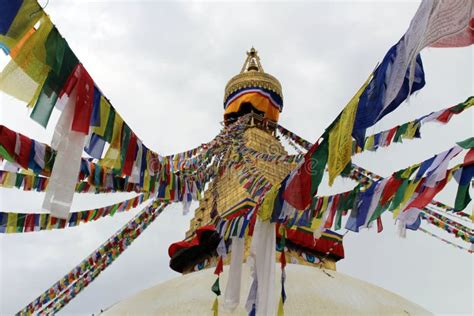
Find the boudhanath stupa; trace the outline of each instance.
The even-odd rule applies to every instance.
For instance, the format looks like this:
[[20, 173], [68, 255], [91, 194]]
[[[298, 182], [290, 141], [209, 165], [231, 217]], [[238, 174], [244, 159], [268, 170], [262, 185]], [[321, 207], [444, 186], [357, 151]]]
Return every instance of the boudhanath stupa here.
[[[184, 240], [174, 243], [169, 247], [170, 267], [183, 275], [140, 292], [106, 309], [104, 315], [209, 315], [213, 294], [209, 289], [215, 279], [214, 270], [218, 262], [217, 249], [220, 237], [212, 223], [217, 216], [229, 219], [249, 211], [256, 203], [239, 180], [238, 170], [229, 167], [219, 178], [212, 181], [195, 211]], [[329, 230], [324, 231], [315, 244], [310, 243], [313, 232], [304, 226], [288, 232], [285, 249], [287, 278], [286, 289], [291, 294], [285, 304], [285, 312], [289, 315], [428, 315], [430, 312], [400, 296], [371, 284], [337, 272], [337, 262], [344, 258], [343, 236]], [[275, 131], [283, 103], [282, 87], [277, 79], [263, 70], [257, 51], [253, 47], [248, 53], [241, 72], [230, 79], [225, 88], [224, 101], [224, 122], [229, 125], [243, 115], [252, 117], [241, 132], [246, 146], [260, 153], [267, 153], [285, 155], [286, 151]], [[295, 163], [274, 163], [254, 159], [252, 162], [261, 174], [273, 184], [278, 183], [295, 167]], [[245, 303], [250, 286], [251, 274], [247, 264], [243, 263], [239, 302], [226, 302], [231, 308], [218, 311], [224, 315], [247, 315]], [[245, 237], [243, 262], [248, 260], [251, 237]], [[282, 251], [279, 247], [280, 237], [277, 233], [275, 265]], [[227, 282], [229, 268], [226, 264], [221, 280], [224, 286]], [[224, 264], [230, 263], [234, 255], [230, 250]], [[234, 159], [235, 153], [229, 152], [225, 159]], [[274, 280], [279, 283], [281, 271]]]

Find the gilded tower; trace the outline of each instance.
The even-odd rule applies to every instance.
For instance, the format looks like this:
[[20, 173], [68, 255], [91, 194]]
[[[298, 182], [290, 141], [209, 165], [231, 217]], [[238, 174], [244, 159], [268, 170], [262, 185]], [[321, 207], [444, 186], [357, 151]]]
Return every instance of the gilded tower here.
[[[231, 125], [241, 117], [245, 116], [250, 117], [241, 133], [242, 139], [246, 147], [255, 153], [266, 154], [274, 156], [289, 156], [277, 133], [278, 119], [283, 107], [283, 96], [281, 84], [276, 78], [264, 71], [257, 51], [253, 47], [247, 54], [245, 61], [239, 74], [231, 78], [225, 87], [224, 98], [224, 125]], [[215, 265], [217, 257], [215, 251], [217, 237], [212, 237], [214, 220], [217, 217], [226, 218], [237, 213], [241, 214], [253, 208], [257, 202], [243, 186], [239, 178], [239, 169], [230, 167], [219, 173], [209, 184], [190, 223], [190, 228], [186, 233], [185, 240], [174, 244], [170, 247], [171, 267], [178, 272], [187, 273], [203, 269]], [[311, 245], [306, 242], [313, 233], [304, 227], [297, 227], [288, 235], [287, 250], [287, 262], [309, 265], [322, 266], [331, 269], [335, 269], [335, 262], [343, 257], [342, 237], [327, 230], [318, 241]], [[273, 185], [282, 181], [288, 173], [296, 167], [297, 163], [292, 160], [285, 162], [266, 161], [250, 155], [250, 162], [264, 178]], [[235, 148], [230, 148], [225, 155], [225, 160], [232, 159], [238, 154]], [[249, 240], [246, 240], [246, 255], [248, 255]], [[224, 161], [223, 165], [229, 165], [228, 161]]]

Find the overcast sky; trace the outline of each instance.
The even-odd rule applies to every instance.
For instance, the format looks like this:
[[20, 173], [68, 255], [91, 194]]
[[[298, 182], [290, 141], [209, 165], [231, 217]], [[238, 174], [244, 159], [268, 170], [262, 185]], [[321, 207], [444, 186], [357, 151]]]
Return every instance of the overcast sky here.
[[[179, 152], [210, 140], [219, 132], [223, 113], [222, 100], [226, 81], [240, 71], [247, 50], [253, 45], [259, 51], [264, 69], [278, 78], [283, 86], [284, 106], [280, 124], [313, 142], [352, 97], [387, 51], [404, 34], [419, 2], [333, 2], [199, 3], [144, 1], [67, 1], [51, 0], [46, 10], [101, 89], [126, 121], [147, 145], [162, 154]], [[406, 240], [397, 237], [390, 213], [383, 216], [385, 231], [379, 235], [373, 230], [348, 234], [344, 240], [346, 258], [338, 263], [339, 271], [395, 292], [437, 314], [472, 314], [473, 262], [471, 255], [420, 232], [409, 232]], [[70, 229], [0, 236], [0, 314], [14, 314], [55, 282], [136, 214], [134, 211]], [[178, 275], [170, 270], [167, 249], [171, 243], [183, 239], [193, 213], [182, 215], [180, 206], [170, 206], [130, 248], [63, 310], [62, 314], [91, 314], [137, 292]], [[426, 49], [422, 51], [427, 85], [415, 96], [369, 131], [376, 132], [463, 101], [473, 93], [473, 48], [457, 49]], [[355, 162], [384, 176], [450, 148], [454, 143], [473, 135], [473, 114], [472, 109], [455, 118], [446, 126], [433, 124], [422, 127], [422, 138], [357, 156]], [[30, 119], [25, 105], [0, 93], [0, 124], [49, 144], [58, 114], [56, 112], [46, 131]], [[0, 209], [6, 211], [40, 211], [43, 194], [0, 189]], [[98, 196], [84, 194], [75, 196], [73, 210], [105, 206], [127, 198], [130, 194]], [[453, 205], [456, 187], [452, 182], [438, 199]], [[354, 184], [348, 180], [338, 182], [331, 188], [324, 187], [322, 194], [348, 189]], [[455, 242], [459, 241], [423, 222], [423, 227]]]

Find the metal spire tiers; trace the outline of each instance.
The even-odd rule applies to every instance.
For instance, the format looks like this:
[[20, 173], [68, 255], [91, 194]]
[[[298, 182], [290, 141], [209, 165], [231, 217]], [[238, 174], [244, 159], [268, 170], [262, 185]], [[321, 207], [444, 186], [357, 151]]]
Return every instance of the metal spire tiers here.
[[253, 111], [264, 115], [266, 119], [277, 122], [279, 115], [283, 108], [283, 97], [281, 84], [275, 77], [265, 72], [264, 71], [257, 51], [252, 47], [247, 56], [240, 73], [230, 79], [225, 88], [224, 101], [224, 117], [226, 122], [232, 121], [240, 115]]

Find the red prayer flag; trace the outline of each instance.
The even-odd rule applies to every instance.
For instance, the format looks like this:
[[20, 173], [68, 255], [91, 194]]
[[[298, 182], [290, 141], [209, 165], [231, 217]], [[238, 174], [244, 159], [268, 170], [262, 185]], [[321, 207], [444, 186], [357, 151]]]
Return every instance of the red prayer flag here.
[[133, 205], [132, 203], [133, 208], [137, 207], [139, 202], [139, 198], [137, 196], [133, 201]]
[[465, 166], [469, 165], [474, 164], [474, 148], [471, 148], [465, 156], [464, 160], [464, 164]]
[[80, 75], [77, 84], [77, 91], [76, 102], [73, 120], [72, 125], [72, 130], [83, 133], [87, 135], [89, 132], [90, 120], [92, 112], [93, 106], [94, 88], [94, 84], [93, 80], [81, 63], [77, 66], [80, 67]]
[[383, 226], [381, 216], [380, 216], [378, 217], [377, 218], [377, 232], [379, 233], [383, 231]]
[[424, 190], [404, 209], [407, 210], [411, 208], [423, 209], [427, 204], [431, 202], [436, 195], [440, 191], [443, 189], [447, 182], [447, 175], [443, 180], [439, 182], [436, 186], [432, 188], [428, 187], [424, 187]]
[[214, 274], [219, 275], [223, 272], [223, 261], [221, 256], [220, 256], [215, 270], [214, 273]]
[[35, 214], [27, 214], [25, 219], [24, 230], [26, 232], [30, 232], [34, 231], [35, 221]]
[[13, 131], [2, 125], [0, 125], [0, 145], [3, 146], [6, 151], [13, 157], [14, 155], [16, 140], [16, 133]]
[[29, 138], [23, 135], [18, 133], [20, 144], [20, 151], [17, 156], [17, 163], [22, 167], [26, 169], [28, 169], [28, 165], [30, 160], [30, 155], [32, 144], [32, 140]]
[[62, 88], [59, 95], [60, 99], [64, 95], [70, 96], [70, 95], [77, 83], [80, 75], [81, 69], [82, 64], [78, 64], [71, 73], [66, 81], [66, 82]]
[[387, 182], [385, 186], [381, 196], [380, 203], [381, 205], [385, 205], [388, 201], [396, 192], [402, 183], [403, 181], [392, 176]]
[[319, 144], [315, 143], [305, 156], [305, 159], [302, 165], [295, 171], [296, 173], [288, 184], [283, 193], [283, 198], [290, 204], [294, 207], [302, 210], [306, 208], [311, 202], [311, 182], [312, 178], [310, 173], [312, 169], [314, 162], [311, 158], [314, 152], [317, 148]]
[[441, 114], [437, 117], [437, 120], [440, 122], [444, 123], [448, 123], [453, 114], [450, 110], [451, 109], [447, 109]]
[[389, 130], [389, 131], [385, 140], [385, 146], [386, 146], [390, 145], [395, 134], [399, 127], [400, 126], [396, 126]]
[[135, 160], [137, 149], [137, 136], [132, 131], [126, 154], [123, 168], [122, 173], [127, 176], [131, 176], [133, 167]]

